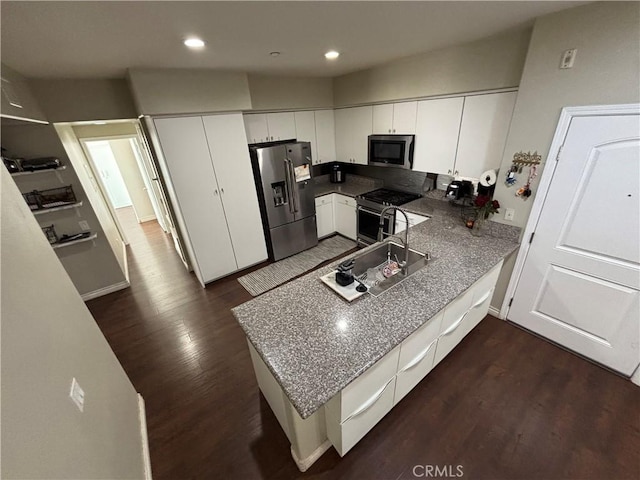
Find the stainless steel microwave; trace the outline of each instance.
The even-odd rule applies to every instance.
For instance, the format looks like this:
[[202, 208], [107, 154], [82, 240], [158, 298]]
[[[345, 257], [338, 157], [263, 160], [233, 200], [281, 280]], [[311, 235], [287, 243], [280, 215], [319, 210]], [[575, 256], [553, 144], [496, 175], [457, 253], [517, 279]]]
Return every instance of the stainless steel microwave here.
[[368, 145], [368, 164], [374, 166], [403, 168], [412, 170], [414, 145], [415, 135], [370, 135]]

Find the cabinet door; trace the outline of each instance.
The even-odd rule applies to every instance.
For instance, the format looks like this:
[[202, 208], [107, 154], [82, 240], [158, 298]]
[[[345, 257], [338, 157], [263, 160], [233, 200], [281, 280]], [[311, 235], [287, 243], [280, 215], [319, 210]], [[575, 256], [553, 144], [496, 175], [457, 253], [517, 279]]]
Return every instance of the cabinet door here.
[[445, 174], [452, 174], [454, 167], [463, 108], [464, 97], [429, 100], [417, 102], [416, 138], [413, 169], [418, 171]]
[[373, 125], [372, 134], [393, 134], [393, 112], [394, 104], [384, 104], [382, 105], [374, 105], [372, 110], [373, 114]]
[[415, 134], [416, 130], [417, 106], [417, 102], [407, 102], [397, 103], [393, 105], [393, 119], [392, 134]]
[[[396, 214], [395, 227], [394, 233], [399, 233], [404, 231], [407, 227], [405, 217], [401, 214]], [[427, 217], [407, 212], [409, 223], [409, 227], [412, 227], [429, 219], [429, 217]]]
[[334, 198], [335, 226], [335, 230], [346, 237], [355, 240], [357, 235], [356, 228], [356, 209], [355, 200], [349, 197], [336, 194]]
[[305, 111], [303, 112], [295, 112], [294, 115], [296, 131], [296, 139], [299, 141], [303, 141], [310, 142], [311, 144], [312, 163], [315, 164], [321, 163], [318, 160], [317, 144], [316, 133], [315, 116], [313, 111]]
[[458, 147], [454, 172], [457, 171], [459, 176], [475, 178], [479, 178], [483, 172], [489, 169], [498, 169], [500, 166], [516, 98], [516, 92], [501, 93], [465, 97]]
[[[199, 279], [203, 284], [237, 270], [237, 266], [227, 226], [218, 186], [201, 117], [158, 118], [154, 121], [169, 174], [171, 183], [176, 196], [174, 203], [178, 208], [187, 231], [182, 233], [190, 244], [195, 258], [191, 259]], [[246, 150], [244, 131], [238, 140]]]
[[248, 144], [259, 143], [268, 141], [268, 131], [266, 115], [264, 114], [250, 114], [243, 116], [245, 126], [247, 142]]
[[317, 234], [318, 238], [323, 238], [335, 232], [334, 223], [334, 209], [333, 202], [326, 202], [316, 205], [316, 212]]
[[222, 223], [218, 228], [228, 227], [234, 250], [238, 268], [241, 269], [268, 259], [258, 200], [248, 150], [244, 142], [244, 128], [241, 114], [206, 116], [203, 120], [206, 134], [226, 216], [226, 224]]
[[316, 157], [317, 163], [326, 163], [336, 161], [336, 139], [334, 115], [334, 110], [319, 110], [314, 112], [315, 114], [315, 123], [317, 146], [317, 150]]
[[270, 141], [287, 140], [296, 138], [296, 132], [295, 121], [293, 112], [284, 112], [280, 113], [274, 113], [266, 114]]
[[371, 106], [360, 107], [340, 109], [335, 112], [336, 132], [336, 151], [338, 161], [353, 163], [368, 164], [368, 137], [372, 132], [373, 111]]

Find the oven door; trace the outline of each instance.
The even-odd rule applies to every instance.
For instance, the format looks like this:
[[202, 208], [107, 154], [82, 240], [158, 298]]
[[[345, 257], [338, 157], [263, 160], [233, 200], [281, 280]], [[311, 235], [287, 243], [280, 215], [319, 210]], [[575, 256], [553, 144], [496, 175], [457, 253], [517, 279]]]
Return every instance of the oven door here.
[[[380, 222], [380, 213], [358, 205], [357, 210], [357, 239], [359, 243], [368, 245], [378, 242], [377, 238]], [[388, 212], [385, 214], [384, 227], [384, 232], [387, 234], [393, 234], [395, 225], [395, 212]]]

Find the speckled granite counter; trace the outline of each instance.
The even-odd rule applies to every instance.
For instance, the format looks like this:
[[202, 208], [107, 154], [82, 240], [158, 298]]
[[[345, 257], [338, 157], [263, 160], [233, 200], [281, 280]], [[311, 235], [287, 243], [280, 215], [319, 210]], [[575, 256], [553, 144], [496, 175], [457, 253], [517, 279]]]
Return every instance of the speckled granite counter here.
[[372, 190], [382, 187], [383, 183], [382, 181], [355, 175], [347, 175], [345, 183], [329, 183], [329, 175], [323, 175], [323, 176], [315, 178], [315, 196], [318, 197], [329, 194], [334, 193], [355, 197]]
[[302, 418], [306, 418], [468, 288], [507, 255], [516, 249], [519, 229], [502, 225], [496, 227], [495, 236], [473, 237], [458, 215], [446, 202], [431, 198], [423, 198], [405, 206], [408, 211], [433, 217], [409, 230], [410, 248], [432, 253], [432, 261], [423, 269], [378, 297], [365, 295], [349, 304], [320, 282], [319, 278], [333, 269], [337, 262], [284, 285], [233, 309], [234, 314], [248, 337]]

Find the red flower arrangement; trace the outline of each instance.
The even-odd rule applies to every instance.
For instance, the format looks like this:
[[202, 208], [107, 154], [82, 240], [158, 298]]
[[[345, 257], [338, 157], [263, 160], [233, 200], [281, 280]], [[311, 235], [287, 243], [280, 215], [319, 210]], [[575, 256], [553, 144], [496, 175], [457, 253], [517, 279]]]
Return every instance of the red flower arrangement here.
[[491, 200], [490, 196], [484, 195], [478, 195], [474, 201], [474, 204], [476, 212], [476, 219], [488, 219], [490, 215], [494, 214], [499, 212], [500, 204], [497, 200]]

